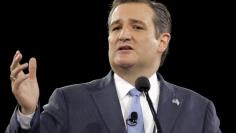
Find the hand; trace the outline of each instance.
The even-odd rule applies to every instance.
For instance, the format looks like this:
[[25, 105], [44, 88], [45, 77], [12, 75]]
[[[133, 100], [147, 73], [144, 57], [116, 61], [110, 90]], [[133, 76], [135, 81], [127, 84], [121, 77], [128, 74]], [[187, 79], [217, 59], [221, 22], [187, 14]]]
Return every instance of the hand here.
[[[20, 62], [22, 59], [22, 54], [19, 52], [21, 51], [17, 51], [13, 59], [12, 63], [10, 67], [11, 75], [10, 73], [12, 91], [18, 103], [21, 107], [21, 112], [24, 114], [30, 114], [34, 112], [35, 112], [39, 97], [39, 89], [36, 75], [37, 65], [36, 60], [35, 58], [31, 58], [29, 61], [29, 63], [20, 64]], [[29, 73], [25, 73], [23, 70], [25, 69], [28, 68]]]

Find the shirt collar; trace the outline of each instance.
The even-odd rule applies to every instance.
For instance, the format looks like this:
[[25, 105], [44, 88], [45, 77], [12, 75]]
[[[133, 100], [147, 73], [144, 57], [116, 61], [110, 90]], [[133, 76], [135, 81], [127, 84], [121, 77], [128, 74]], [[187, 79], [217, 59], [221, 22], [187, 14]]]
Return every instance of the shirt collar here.
[[119, 100], [122, 100], [127, 94], [131, 89], [135, 88], [134, 86], [129, 83], [125, 80], [120, 77], [120, 76], [115, 73], [114, 74], [114, 79], [116, 87], [116, 88], [118, 95]]
[[[114, 74], [114, 79], [116, 88], [118, 95], [119, 100], [122, 100], [127, 94], [131, 89], [135, 88], [134, 86], [129, 83], [125, 80], [120, 77], [120, 76], [115, 73]], [[159, 95], [159, 84], [156, 73], [154, 73], [149, 79], [149, 81], [151, 85], [151, 87], [149, 91], [150, 98], [153, 100], [156, 100], [156, 95]]]

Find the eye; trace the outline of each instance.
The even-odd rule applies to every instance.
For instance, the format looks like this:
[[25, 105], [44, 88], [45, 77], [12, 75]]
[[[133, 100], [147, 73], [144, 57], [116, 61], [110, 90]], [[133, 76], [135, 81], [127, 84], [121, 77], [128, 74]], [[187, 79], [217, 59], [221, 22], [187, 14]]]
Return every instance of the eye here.
[[135, 25], [134, 24], [133, 29], [138, 30], [143, 30], [144, 28], [143, 27], [138, 25]]
[[112, 30], [112, 31], [116, 31], [121, 29], [121, 26], [115, 26], [117, 27], [113, 27]]

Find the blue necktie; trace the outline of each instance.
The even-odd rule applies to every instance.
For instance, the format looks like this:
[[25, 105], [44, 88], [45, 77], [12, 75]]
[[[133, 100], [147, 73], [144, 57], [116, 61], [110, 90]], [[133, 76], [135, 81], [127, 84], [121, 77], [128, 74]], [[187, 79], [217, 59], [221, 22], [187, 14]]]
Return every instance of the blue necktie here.
[[134, 115], [131, 113], [136, 112], [137, 114], [137, 118], [136, 116], [137, 120], [134, 122], [133, 123], [131, 119], [131, 121], [127, 121], [127, 132], [130, 133], [145, 133], [144, 128], [143, 118], [141, 105], [140, 102], [140, 98], [141, 92], [140, 92], [136, 89], [135, 88], [129, 91], [129, 95], [133, 96], [132, 97], [132, 101], [129, 113], [129, 119], [131, 118], [131, 114]]

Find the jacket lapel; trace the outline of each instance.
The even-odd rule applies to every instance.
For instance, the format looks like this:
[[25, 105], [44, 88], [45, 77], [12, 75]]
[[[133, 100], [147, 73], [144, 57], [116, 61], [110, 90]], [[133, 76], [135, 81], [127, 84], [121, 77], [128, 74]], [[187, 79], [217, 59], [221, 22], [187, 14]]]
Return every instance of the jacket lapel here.
[[102, 81], [98, 83], [97, 88], [99, 91], [94, 92], [92, 95], [96, 104], [105, 123], [107, 128], [108, 128], [111, 133], [125, 133], [126, 131], [126, 130], [120, 105], [117, 93], [116, 91], [112, 72], [110, 72]]
[[158, 108], [157, 115], [160, 122], [161, 127], [163, 132], [165, 133], [169, 133], [171, 130], [174, 124], [179, 112], [183, 101], [183, 97], [178, 96], [173, 86], [174, 85], [171, 85], [164, 80], [160, 74], [157, 74], [158, 78], [160, 82], [160, 96]]
[[[92, 98], [93, 96], [94, 100], [107, 127], [111, 133], [126, 133], [126, 130], [120, 105], [114, 82], [113, 76], [113, 72], [111, 72], [95, 86], [99, 90], [93, 93], [92, 94]], [[182, 105], [183, 101], [183, 96], [179, 96], [173, 87], [173, 85], [171, 85], [163, 79], [163, 78], [158, 72], [157, 75], [160, 82], [160, 95], [157, 113], [157, 116], [160, 122], [161, 127], [163, 132], [165, 133], [169, 133], [173, 127], [174, 124]]]

